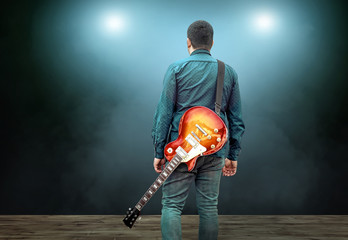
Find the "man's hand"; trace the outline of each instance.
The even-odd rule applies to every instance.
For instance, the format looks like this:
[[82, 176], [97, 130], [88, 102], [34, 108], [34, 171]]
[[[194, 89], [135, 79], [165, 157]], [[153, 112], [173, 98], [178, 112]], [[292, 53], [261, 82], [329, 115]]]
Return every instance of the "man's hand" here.
[[153, 162], [154, 168], [154, 169], [157, 173], [161, 173], [162, 171], [162, 165], [163, 167], [165, 163], [165, 159], [154, 158], [154, 164]]
[[236, 174], [237, 170], [237, 161], [229, 160], [227, 157], [225, 160], [225, 165], [222, 170], [223, 174], [223, 176], [232, 176]]

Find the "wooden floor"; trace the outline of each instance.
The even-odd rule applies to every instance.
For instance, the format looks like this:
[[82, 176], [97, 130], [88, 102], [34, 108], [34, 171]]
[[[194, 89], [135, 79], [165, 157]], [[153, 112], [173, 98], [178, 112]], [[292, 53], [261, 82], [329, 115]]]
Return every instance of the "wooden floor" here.
[[[84, 239], [106, 240], [161, 239], [160, 226], [160, 216], [156, 215], [148, 215], [142, 216], [142, 220], [134, 227], [130, 229], [123, 225], [123, 216], [117, 215], [0, 215], [0, 240], [12, 239], [33, 239], [37, 240]], [[308, 239], [315, 240], [339, 240], [348, 239], [348, 215], [240, 215], [223, 215], [219, 217], [219, 239], [248, 240], [258, 239], [263, 240]], [[197, 239], [198, 229], [198, 216], [192, 215], [182, 215], [183, 235], [183, 239]]]

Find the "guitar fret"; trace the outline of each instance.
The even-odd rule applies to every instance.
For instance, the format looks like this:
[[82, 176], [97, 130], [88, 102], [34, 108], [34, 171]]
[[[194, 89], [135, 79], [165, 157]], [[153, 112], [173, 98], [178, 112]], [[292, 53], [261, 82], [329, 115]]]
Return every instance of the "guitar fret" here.
[[180, 156], [176, 155], [175, 155], [168, 165], [166, 166], [162, 172], [155, 181], [146, 192], [137, 204], [136, 207], [139, 211], [144, 207], [144, 206], [151, 198], [155, 193], [161, 186], [163, 183], [176, 168], [181, 162], [181, 160]]
[[174, 164], [176, 165], [181, 162], [181, 160], [177, 154], [173, 159], [172, 162], [174, 161], [173, 165]]

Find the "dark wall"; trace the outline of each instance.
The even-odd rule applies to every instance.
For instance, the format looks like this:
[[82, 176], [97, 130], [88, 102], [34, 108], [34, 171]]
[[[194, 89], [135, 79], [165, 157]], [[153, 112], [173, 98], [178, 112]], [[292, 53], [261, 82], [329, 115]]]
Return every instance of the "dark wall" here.
[[[215, 26], [215, 43], [212, 54], [234, 66], [239, 75], [246, 131], [237, 176], [222, 179], [219, 210], [221, 214], [348, 214], [347, 141], [348, 132], [347, 95], [347, 4], [337, 1], [256, 1], [252, 4], [241, 1], [222, 1], [220, 5], [211, 6], [211, 1], [198, 1], [184, 6], [184, 2], [168, 3], [152, 2], [146, 5], [140, 1], [58, 1], [23, 1], [1, 4], [0, 50], [1, 110], [0, 214], [123, 214], [127, 207], [134, 205], [157, 176], [152, 167], [153, 149], [150, 135], [153, 115], [161, 90], [163, 76], [168, 65], [175, 60], [186, 57], [186, 29], [191, 22], [204, 17]], [[249, 12], [265, 6], [277, 11], [281, 30], [272, 37], [258, 37], [249, 33], [246, 17]], [[128, 21], [122, 36], [106, 36], [99, 28], [100, 15], [110, 9], [123, 10]], [[160, 214], [160, 192], [154, 198], [144, 210], [144, 214]], [[190, 195], [184, 213], [196, 213], [193, 194]]]

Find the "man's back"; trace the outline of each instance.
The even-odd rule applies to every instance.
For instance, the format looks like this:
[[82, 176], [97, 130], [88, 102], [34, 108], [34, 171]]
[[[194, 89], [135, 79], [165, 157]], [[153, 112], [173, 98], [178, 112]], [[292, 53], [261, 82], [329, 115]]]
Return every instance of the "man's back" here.
[[[194, 106], [206, 106], [214, 111], [215, 107], [217, 69], [217, 60], [213, 58], [208, 50], [202, 49], [198, 49], [191, 53], [190, 57], [177, 61], [169, 66], [165, 76], [163, 90], [158, 108], [154, 118], [154, 124], [152, 134], [154, 138], [154, 143], [161, 143], [160, 149], [155, 149], [161, 151], [166, 143], [168, 126], [171, 126], [169, 140], [174, 141], [178, 136], [178, 129], [180, 120], [185, 111]], [[220, 115], [227, 125], [228, 122], [224, 113], [230, 113], [229, 108], [231, 97], [235, 100], [234, 105], [234, 115], [240, 115], [240, 107], [236, 110], [235, 106], [240, 106], [240, 104], [239, 93], [237, 75], [230, 65], [225, 64], [225, 73], [221, 111]], [[224, 156], [226, 151], [226, 147], [214, 155]], [[237, 93], [237, 98], [234, 97]], [[163, 117], [157, 117], [161, 115]]]

